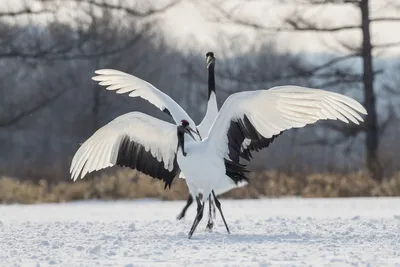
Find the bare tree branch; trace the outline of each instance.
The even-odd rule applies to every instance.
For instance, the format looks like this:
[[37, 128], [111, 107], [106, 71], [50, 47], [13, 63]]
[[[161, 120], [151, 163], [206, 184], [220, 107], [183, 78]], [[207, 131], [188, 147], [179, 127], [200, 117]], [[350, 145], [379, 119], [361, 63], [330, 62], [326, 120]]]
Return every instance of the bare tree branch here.
[[[54, 36], [49, 42], [47, 33], [43, 35], [39, 34], [32, 36], [28, 44], [19, 40], [21, 36], [28, 35], [25, 28], [20, 29], [16, 27], [4, 32], [8, 35], [0, 40], [1, 44], [3, 48], [0, 52], [0, 58], [5, 59], [12, 58], [42, 60], [64, 60], [89, 59], [99, 57], [112, 56], [121, 53], [130, 48], [142, 38], [149, 26], [148, 24], [143, 25], [140, 31], [135, 33], [132, 39], [116, 42], [111, 42], [112, 45], [102, 46], [95, 50], [91, 49], [87, 50], [86, 48], [91, 47], [96, 41], [107, 29], [96, 28], [96, 25], [107, 16], [98, 17], [92, 10], [86, 14], [92, 19], [88, 29], [85, 25], [88, 23], [84, 20], [77, 29], [73, 29], [66, 25], [54, 22], [48, 26], [47, 32], [51, 35], [51, 31], [55, 28]], [[111, 33], [105, 36], [111, 36]], [[113, 47], [114, 43], [116, 47]]]
[[325, 128], [333, 130], [340, 133], [345, 136], [347, 137], [354, 136], [352, 137], [359, 135], [357, 134], [361, 133], [365, 131], [365, 124], [363, 123], [358, 125], [356, 124], [339, 124], [332, 122], [325, 122], [321, 125]]
[[34, 106], [19, 113], [11, 118], [0, 120], [0, 127], [4, 127], [12, 125], [17, 123], [21, 120], [45, 108], [51, 103], [61, 97], [67, 90], [62, 90], [43, 100]]
[[300, 4], [313, 5], [318, 5], [335, 4], [348, 4], [359, 5], [360, 3], [360, 1], [358, 0], [302, 0], [304, 1], [299, 1]]
[[[113, 10], [122, 11], [130, 15], [137, 17], [146, 17], [158, 14], [164, 12], [170, 8], [174, 7], [175, 6], [182, 1], [180, 0], [175, 0], [168, 4], [160, 8], [155, 9], [151, 9], [144, 11], [140, 11], [136, 9], [118, 4], [111, 4], [110, 1], [102, 0], [104, 1], [88, 0], [67, 0], [71, 2], [85, 3], [104, 9], [108, 9]], [[53, 1], [51, 0], [46, 0], [49, 1]]]
[[212, 19], [214, 22], [221, 23], [227, 23], [232, 24], [239, 25], [252, 28], [258, 30], [278, 32], [294, 32], [301, 31], [308, 32], [306, 31], [321, 32], [335, 32], [347, 30], [352, 30], [359, 29], [362, 27], [358, 24], [352, 25], [346, 25], [331, 27], [325, 27], [317, 26], [316, 24], [308, 22], [304, 18], [302, 19], [298, 16], [295, 18], [289, 18], [283, 21], [291, 27], [281, 27], [267, 26], [259, 23], [253, 22], [233, 16], [232, 14], [226, 11], [216, 4], [214, 7], [219, 13], [223, 19], [216, 17]]
[[[340, 46], [351, 53], [350, 57], [356, 56], [361, 58], [362, 68], [362, 74], [349, 73], [353, 69], [345, 66], [335, 66], [335, 59], [331, 62], [327, 62], [327, 68], [319, 67], [308, 70], [304, 68], [296, 73], [291, 73], [287, 75], [278, 75], [278, 77], [271, 77], [279, 79], [294, 77], [303, 75], [307, 77], [314, 78], [319, 82], [326, 80], [320, 86], [330, 86], [337, 85], [340, 80], [343, 83], [362, 82], [364, 98], [364, 104], [368, 113], [365, 124], [358, 128], [327, 126], [333, 128], [344, 136], [344, 140], [354, 138], [359, 132], [366, 132], [365, 144], [366, 150], [366, 164], [373, 177], [379, 181], [382, 179], [382, 169], [380, 166], [378, 152], [380, 134], [379, 127], [386, 127], [390, 123], [385, 121], [381, 126], [378, 122], [378, 115], [376, 107], [376, 88], [374, 82], [374, 77], [378, 74], [383, 72], [383, 70], [375, 70], [373, 62], [373, 49], [386, 48], [400, 46], [400, 42], [395, 42], [372, 45], [371, 42], [372, 38], [371, 25], [376, 22], [400, 22], [400, 17], [396, 16], [375, 17], [371, 16], [371, 0], [299, 0], [294, 4], [302, 4], [310, 6], [317, 5], [325, 6], [351, 4], [355, 6], [360, 15], [359, 20], [356, 24], [335, 25], [319, 23], [314, 17], [306, 17], [304, 10], [295, 12], [285, 17], [283, 27], [273, 27], [265, 26], [260, 22], [253, 22], [249, 19], [245, 19], [237, 16], [238, 12], [230, 12], [217, 5], [214, 5], [220, 17], [214, 21], [228, 22], [238, 25], [258, 30], [279, 32], [280, 31], [324, 33], [335, 33], [345, 31], [358, 30], [361, 34], [361, 41], [358, 45], [350, 44], [344, 41], [339, 41]], [[344, 56], [344, 61], [348, 56]], [[343, 60], [339, 57], [338, 61]]]
[[335, 140], [329, 140], [325, 138], [306, 141], [299, 143], [300, 145], [305, 146], [316, 145], [325, 146], [334, 147], [343, 143], [346, 141], [347, 141], [347, 137], [342, 136], [342, 137], [334, 139]]
[[375, 48], [388, 48], [395, 47], [400, 45], [400, 41], [396, 41], [398, 42], [393, 42], [378, 44], [372, 44], [372, 47]]
[[330, 87], [347, 84], [351, 84], [360, 83], [362, 79], [360, 78], [362, 77], [358, 77], [356, 78], [346, 78], [348, 79], [340, 78], [335, 78], [334, 80], [321, 83], [314, 86], [316, 88], [325, 88]]
[[394, 87], [388, 84], [383, 84], [382, 89], [395, 96], [400, 96], [400, 90], [397, 89], [397, 90], [393, 88]]
[[371, 18], [370, 21], [371, 22], [400, 22], [400, 17], [379, 17], [375, 18]]
[[249, 27], [257, 30], [270, 31], [276, 32], [283, 31], [295, 31], [294, 29], [286, 27], [282, 27], [266, 26], [255, 22], [251, 22], [249, 21], [235, 16], [230, 12], [222, 8], [221, 6], [210, 1], [207, 1], [210, 7], [208, 7], [219, 14], [210, 19], [212, 22], [238, 25], [246, 27]]
[[93, 52], [87, 52], [77, 53], [71, 54], [72, 48], [67, 50], [60, 50], [56, 52], [52, 49], [45, 50], [39, 51], [35, 53], [28, 53], [21, 51], [16, 50], [11, 52], [5, 53], [0, 53], [0, 58], [15, 58], [28, 59], [55, 60], [84, 60], [93, 58], [110, 56], [115, 55], [121, 53], [130, 48], [135, 44], [136, 44], [138, 40], [142, 38], [144, 32], [141, 32], [132, 39], [127, 42], [122, 46], [108, 50], [97, 52], [99, 51]]
[[287, 23], [287, 24], [291, 26], [293, 30], [300, 31], [324, 32], [335, 32], [339, 31], [348, 30], [361, 29], [361, 25], [360, 24], [350, 25], [344, 25], [331, 27], [325, 26], [320, 26], [308, 19], [297, 13], [296, 12], [283, 21]]
[[340, 40], [336, 40], [339, 44], [342, 47], [346, 50], [352, 53], [356, 54], [360, 56], [362, 55], [362, 47], [361, 45], [353, 44], [348, 41]]
[[[292, 74], [282, 74], [278, 76], [266, 77], [261, 78], [263, 79], [255, 79], [254, 77], [242, 76], [237, 76], [232, 73], [229, 73], [218, 71], [217, 72], [220, 77], [242, 83], [253, 83], [257, 84], [270, 83], [274, 83], [291, 79], [303, 78], [307, 77], [320, 78], [336, 78], [332, 85], [326, 84], [325, 85], [321, 84], [322, 87], [317, 87], [320, 88], [331, 86], [338, 83], [340, 80], [346, 83], [350, 83], [357, 82], [361, 81], [361, 74], [351, 73], [347, 71], [345, 72], [339, 69], [331, 69], [334, 65], [340, 62], [348, 60], [352, 58], [358, 57], [358, 54], [351, 54], [340, 57], [334, 58], [318, 66], [309, 69], [302, 67], [298, 69]], [[328, 68], [331, 72], [320, 73]]]
[[41, 9], [37, 10], [34, 10], [29, 7], [26, 7], [22, 9], [17, 11], [0, 11], [0, 17], [14, 17], [28, 15], [36, 15], [49, 13], [53, 12], [53, 10], [46, 8]]
[[333, 130], [340, 133], [340, 137], [334, 138], [335, 139], [321, 138], [303, 142], [302, 141], [300, 145], [306, 146], [311, 145], [318, 145], [322, 146], [335, 147], [342, 144], [348, 142], [348, 143], [344, 150], [347, 155], [350, 151], [358, 134], [365, 132], [365, 124], [358, 125], [352, 124], [346, 124], [345, 126], [337, 124], [334, 122], [322, 122], [322, 127]]
[[319, 66], [318, 66], [311, 70], [311, 73], [313, 73], [321, 70], [332, 66], [340, 62], [360, 56], [360, 54], [358, 53], [354, 53], [350, 54], [334, 58]]
[[381, 124], [380, 122], [379, 129], [379, 134], [381, 138], [385, 133], [388, 128], [388, 126], [392, 124], [394, 120], [395, 120], [397, 119], [397, 115], [395, 110], [392, 104], [391, 106], [390, 104], [388, 112], [389, 114], [387, 118]]

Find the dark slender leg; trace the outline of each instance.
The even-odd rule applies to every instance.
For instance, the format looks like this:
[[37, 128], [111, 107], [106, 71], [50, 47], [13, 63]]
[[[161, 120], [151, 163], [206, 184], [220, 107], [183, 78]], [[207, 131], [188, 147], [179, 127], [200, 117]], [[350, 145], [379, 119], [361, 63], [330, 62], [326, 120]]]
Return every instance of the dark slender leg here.
[[177, 217], [178, 220], [182, 219], [185, 215], [188, 208], [189, 208], [193, 201], [193, 198], [191, 194], [190, 194], [187, 200], [187, 202], [185, 206], [181, 212]]
[[[213, 215], [215, 221], [216, 218], [216, 209], [214, 203], [212, 206], [213, 210]], [[211, 194], [210, 193], [210, 195], [211, 195]]]
[[228, 233], [229, 235], [230, 233], [230, 232], [227, 224], [223, 214], [222, 212], [221, 205], [215, 194], [214, 190], [212, 190], [212, 192], [215, 202], [216, 206], [218, 209], [220, 213], [224, 223], [227, 231]]
[[214, 207], [211, 194], [209, 196], [209, 215], [208, 222], [206, 228], [207, 229], [211, 231], [213, 228], [214, 223], [213, 222], [212, 211], [212, 207], [213, 207], [215, 211], [215, 207]]
[[200, 200], [200, 199], [197, 195], [196, 197], [197, 209], [197, 213], [196, 215], [190, 231], [191, 233], [197, 220], [198, 215], [201, 211], [202, 207]]
[[197, 212], [197, 214], [194, 221], [188, 236], [189, 240], [192, 236], [203, 216], [204, 207], [205, 205], [204, 200], [202, 204], [200, 201], [200, 199], [197, 195], [196, 197], [197, 205], [198, 205]]

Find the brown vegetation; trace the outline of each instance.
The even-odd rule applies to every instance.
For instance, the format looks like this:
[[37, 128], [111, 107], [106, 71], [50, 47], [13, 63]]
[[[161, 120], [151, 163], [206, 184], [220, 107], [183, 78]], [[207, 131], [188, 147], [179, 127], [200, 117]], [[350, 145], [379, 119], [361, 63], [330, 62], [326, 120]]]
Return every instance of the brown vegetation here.
[[[101, 199], [106, 200], [148, 198], [159, 198], [164, 200], [185, 199], [187, 195], [187, 188], [184, 180], [176, 178], [171, 189], [164, 190], [164, 183], [133, 171], [122, 170], [113, 175], [104, 175], [77, 181], [73, 183], [60, 182], [56, 184], [49, 184], [43, 180], [37, 183], [29, 181], [21, 181], [7, 177], [0, 178], [0, 203], [23, 203], [28, 204], [46, 202], [61, 202], [90, 199]], [[267, 171], [259, 173], [251, 173], [250, 178], [250, 185], [233, 190], [223, 195], [224, 198], [233, 198], [237, 199], [250, 198], [292, 196], [313, 197], [348, 197], [391, 196], [400, 196], [400, 173], [395, 174], [380, 184], [376, 183], [371, 177], [362, 172], [346, 174], [335, 174], [331, 173], [291, 176], [273, 171]]]

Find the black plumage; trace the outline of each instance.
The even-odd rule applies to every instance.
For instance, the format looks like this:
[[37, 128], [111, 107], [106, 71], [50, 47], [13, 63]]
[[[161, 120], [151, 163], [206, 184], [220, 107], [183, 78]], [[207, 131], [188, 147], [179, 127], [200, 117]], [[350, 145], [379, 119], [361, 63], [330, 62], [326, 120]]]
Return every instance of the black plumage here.
[[[240, 157], [249, 161], [252, 157], [251, 151], [258, 151], [269, 146], [282, 132], [269, 138], [263, 137], [251, 123], [247, 116], [245, 114], [243, 118], [239, 118], [231, 121], [229, 129], [227, 134], [228, 140], [228, 151], [229, 149], [228, 158], [230, 159], [225, 159], [226, 175], [236, 182], [243, 180], [248, 180], [245, 176], [245, 172], [247, 172], [246, 165], [240, 164]], [[242, 144], [245, 139], [250, 139], [250, 143], [246, 148], [242, 150]]]
[[165, 185], [164, 189], [165, 188], [170, 187], [174, 178], [180, 170], [175, 156], [174, 165], [172, 171], [165, 169], [163, 160], [159, 161], [151, 154], [150, 150], [147, 152], [144, 146], [132, 140], [126, 134], [122, 140], [119, 147], [116, 165], [128, 167], [137, 170], [154, 178], [164, 181]]

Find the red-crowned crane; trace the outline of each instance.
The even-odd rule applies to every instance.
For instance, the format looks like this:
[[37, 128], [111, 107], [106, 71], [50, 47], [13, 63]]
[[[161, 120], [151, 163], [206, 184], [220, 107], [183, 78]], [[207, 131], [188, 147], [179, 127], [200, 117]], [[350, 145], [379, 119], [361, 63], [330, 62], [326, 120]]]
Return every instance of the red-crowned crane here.
[[198, 208], [196, 216], [189, 234], [190, 239], [202, 217], [206, 199], [212, 194], [227, 230], [229, 232], [217, 195], [237, 186], [241, 182], [249, 180], [245, 175], [247, 171], [246, 166], [239, 163], [239, 157], [246, 157], [243, 153], [243, 142], [249, 139], [253, 144], [247, 147], [248, 152], [264, 148], [277, 136], [286, 130], [303, 127], [321, 120], [340, 120], [346, 123], [352, 122], [357, 124], [364, 119], [358, 114], [368, 114], [363, 106], [355, 100], [340, 94], [317, 89], [294, 86], [280, 86], [265, 90], [239, 92], [232, 95], [226, 100], [213, 123], [207, 136], [200, 138], [199, 132], [193, 121], [177, 103], [149, 83], [129, 74], [114, 70], [100, 70], [94, 79], [110, 90], [118, 90], [117, 94], [130, 92], [131, 97], [141, 97], [149, 101], [172, 116], [176, 124], [172, 124], [139, 112], [132, 112], [118, 117], [94, 133], [77, 151], [72, 161], [71, 168], [72, 179], [83, 178], [87, 173], [116, 165], [127, 166], [164, 181], [166, 187], [170, 186], [175, 176], [181, 171], [185, 174], [187, 184], [191, 193], [195, 195]]

